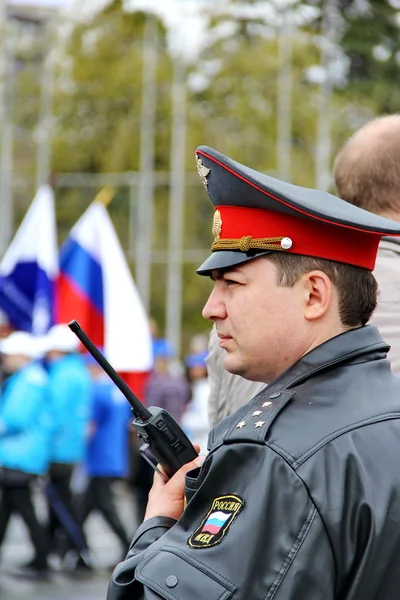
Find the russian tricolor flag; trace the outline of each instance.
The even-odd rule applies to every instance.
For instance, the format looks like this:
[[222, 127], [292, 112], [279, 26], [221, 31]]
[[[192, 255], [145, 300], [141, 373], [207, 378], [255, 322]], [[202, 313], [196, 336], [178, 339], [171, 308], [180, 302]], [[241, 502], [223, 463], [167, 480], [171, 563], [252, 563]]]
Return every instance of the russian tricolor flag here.
[[58, 254], [53, 190], [49, 185], [43, 185], [39, 189], [4, 257], [0, 265], [0, 307], [6, 314], [11, 324], [15, 329], [27, 331], [37, 335], [45, 334], [54, 321], [54, 300], [55, 282], [58, 276]]
[[232, 513], [225, 513], [221, 511], [213, 511], [208, 517], [201, 530], [203, 532], [207, 532], [213, 534], [217, 534], [232, 515]]
[[58, 282], [56, 312], [56, 322], [67, 322], [76, 319], [95, 344], [104, 348], [106, 357], [139, 397], [143, 397], [143, 385], [152, 366], [152, 346], [149, 322], [141, 301], [112, 223], [105, 206], [98, 201], [94, 201], [75, 225], [60, 250], [60, 276]]

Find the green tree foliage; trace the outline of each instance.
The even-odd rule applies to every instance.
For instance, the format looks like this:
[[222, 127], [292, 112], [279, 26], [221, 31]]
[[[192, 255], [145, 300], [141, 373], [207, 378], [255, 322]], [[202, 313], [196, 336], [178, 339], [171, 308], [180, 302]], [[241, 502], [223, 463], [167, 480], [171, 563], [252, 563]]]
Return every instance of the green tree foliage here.
[[[277, 136], [279, 55], [277, 28], [260, 17], [237, 17], [222, 12], [218, 2], [211, 9], [208, 43], [195, 62], [187, 66], [187, 103], [186, 184], [184, 224], [184, 251], [189, 258], [183, 268], [183, 340], [185, 350], [191, 335], [208, 329], [201, 316], [201, 309], [210, 288], [209, 280], [196, 276], [195, 268], [208, 253], [211, 240], [212, 207], [195, 171], [194, 150], [200, 143], [212, 146], [242, 162], [273, 175], [277, 173]], [[62, 50], [57, 69], [53, 106], [55, 125], [53, 133], [52, 168], [57, 175], [70, 172], [95, 173], [137, 171], [140, 163], [140, 123], [142, 96], [142, 47], [145, 17], [142, 12], [124, 13], [122, 0], [114, 0], [90, 21], [73, 26]], [[337, 0], [343, 19], [337, 42], [349, 59], [348, 83], [332, 93], [333, 144], [336, 149], [349, 134], [366, 120], [381, 112], [394, 112], [400, 110], [400, 95], [398, 83], [399, 39], [397, 0]], [[298, 27], [290, 37], [292, 50], [291, 178], [294, 183], [313, 187], [315, 180], [315, 151], [318, 95], [321, 88], [308, 77], [309, 68], [319, 64], [321, 16], [325, 5], [323, 0], [298, 2], [296, 9], [308, 4], [320, 9], [313, 21]], [[14, 107], [14, 119], [18, 126], [15, 157], [17, 173], [21, 181], [34, 174], [33, 139], [38, 114], [39, 72], [35, 66], [17, 71], [15, 82], [18, 98], [25, 98]], [[168, 172], [170, 167], [172, 66], [165, 27], [158, 22], [157, 104], [155, 148], [156, 171]], [[169, 189], [168, 180], [156, 187], [152, 248], [158, 258], [152, 268], [151, 313], [164, 331], [166, 272], [166, 252], [168, 245]], [[61, 242], [93, 198], [95, 191], [78, 185], [74, 188], [56, 186], [57, 217]], [[131, 244], [135, 228], [129, 222], [129, 188], [121, 185], [108, 209], [125, 251]], [[128, 258], [134, 273], [134, 255], [130, 252]]]
[[[208, 63], [216, 72], [205, 90], [192, 95], [193, 108], [190, 112], [189, 134], [194, 148], [199, 143], [205, 143], [257, 169], [275, 174], [277, 170], [277, 113], [278, 91], [278, 37], [265, 27], [252, 33], [250, 23], [245, 29], [243, 22], [233, 36], [216, 43], [199, 60], [199, 69], [206, 68]], [[314, 168], [311, 160], [315, 135], [315, 111], [316, 101], [315, 92], [305, 79], [304, 74], [306, 67], [318, 60], [317, 48], [301, 37], [289, 40], [293, 47], [293, 97], [295, 104], [292, 114], [292, 143], [293, 181], [299, 184], [312, 185]]]
[[[141, 13], [123, 13], [120, 0], [115, 0], [91, 22], [76, 27], [67, 46], [60, 72], [55, 107], [58, 125], [54, 143], [54, 167], [55, 171], [116, 172], [139, 169], [139, 146], [141, 99], [142, 59], [142, 41], [145, 15]], [[158, 80], [160, 92], [170, 81], [170, 60], [165, 50], [165, 34], [160, 24], [160, 37]], [[159, 126], [157, 130], [160, 145], [165, 145], [165, 125], [169, 108], [162, 100], [158, 105]], [[168, 163], [166, 159], [159, 161], [159, 168], [166, 168]], [[64, 68], [69, 62], [69, 68]]]
[[356, 99], [359, 103], [364, 98], [369, 98], [374, 111], [379, 114], [398, 113], [400, 106], [399, 70], [400, 66], [400, 36], [399, 21], [400, 13], [393, 2], [386, 0], [370, 0], [367, 10], [360, 14], [348, 6], [344, 12], [347, 26], [342, 42], [343, 48], [350, 60], [349, 87], [346, 94], [349, 99]]

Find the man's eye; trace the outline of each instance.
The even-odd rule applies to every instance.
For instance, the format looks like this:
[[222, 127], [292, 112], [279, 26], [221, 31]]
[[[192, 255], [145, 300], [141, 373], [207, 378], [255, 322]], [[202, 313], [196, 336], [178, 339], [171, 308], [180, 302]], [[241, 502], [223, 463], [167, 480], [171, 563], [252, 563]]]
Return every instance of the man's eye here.
[[226, 279], [224, 280], [226, 285], [228, 286], [232, 286], [238, 284], [238, 282], [230, 279]]

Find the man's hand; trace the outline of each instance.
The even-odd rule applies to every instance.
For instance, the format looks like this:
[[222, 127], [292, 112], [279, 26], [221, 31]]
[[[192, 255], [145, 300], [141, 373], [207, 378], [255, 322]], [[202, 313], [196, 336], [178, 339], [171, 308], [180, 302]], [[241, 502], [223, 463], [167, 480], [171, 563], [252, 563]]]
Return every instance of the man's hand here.
[[[153, 485], [150, 491], [144, 521], [155, 516], [163, 516], [170, 517], [177, 520], [179, 519], [184, 509], [184, 492], [185, 476], [187, 472], [202, 465], [205, 459], [205, 456], [198, 456], [197, 458], [183, 466], [166, 484], [159, 474], [155, 471]], [[200, 450], [199, 446], [194, 445], [196, 452]]]

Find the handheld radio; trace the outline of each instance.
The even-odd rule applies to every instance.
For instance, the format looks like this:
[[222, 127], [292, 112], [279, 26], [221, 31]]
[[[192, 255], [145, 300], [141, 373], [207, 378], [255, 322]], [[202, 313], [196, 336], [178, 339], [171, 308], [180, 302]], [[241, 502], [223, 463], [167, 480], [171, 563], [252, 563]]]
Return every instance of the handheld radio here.
[[[77, 321], [73, 320], [67, 325], [79, 339], [88, 351], [107, 374], [129, 402], [132, 412], [135, 418], [131, 424], [144, 443], [140, 448], [140, 452], [143, 457], [165, 480], [171, 477], [185, 464], [195, 459], [198, 455], [190, 441], [173, 417], [165, 409], [144, 406], [86, 334]], [[157, 464], [162, 466], [167, 476], [157, 468]]]

